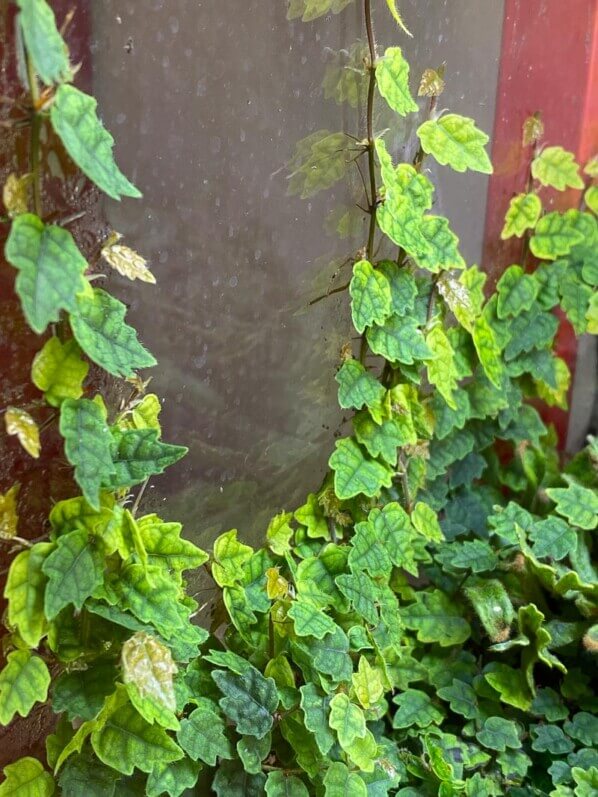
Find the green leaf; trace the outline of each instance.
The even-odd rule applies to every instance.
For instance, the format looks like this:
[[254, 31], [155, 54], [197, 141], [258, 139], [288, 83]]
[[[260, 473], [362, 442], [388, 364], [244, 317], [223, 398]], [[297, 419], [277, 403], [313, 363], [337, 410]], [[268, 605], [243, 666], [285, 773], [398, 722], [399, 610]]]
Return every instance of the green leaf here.
[[5, 780], [0, 786], [0, 797], [52, 797], [55, 791], [55, 785], [52, 776], [45, 770], [39, 761], [31, 757], [24, 757], [4, 767]]
[[128, 487], [141, 483], [151, 476], [163, 473], [165, 469], [179, 461], [189, 451], [186, 447], [164, 443], [158, 439], [158, 433], [156, 429], [128, 430], [123, 432], [113, 428], [111, 454], [113, 465], [113, 473], [104, 478], [103, 485], [113, 490]]
[[107, 701], [101, 715], [101, 720], [91, 734], [91, 744], [97, 756], [104, 764], [126, 775], [131, 775], [136, 768], [149, 774], [157, 764], [166, 764], [183, 758], [183, 751], [170, 737], [165, 730], [157, 725], [148, 723], [129, 702], [123, 702], [124, 698], [120, 691], [115, 694], [114, 699]]
[[317, 606], [308, 601], [300, 597], [292, 602], [287, 614], [293, 619], [295, 633], [299, 636], [311, 636], [317, 639], [323, 639], [325, 635], [335, 630], [335, 622]]
[[426, 343], [422, 331], [418, 328], [416, 319], [412, 317], [405, 318], [393, 315], [382, 325], [378, 325], [368, 328], [366, 335], [368, 343], [373, 352], [392, 362], [398, 362], [410, 365], [416, 360], [432, 359], [434, 355]]
[[54, 619], [63, 608], [71, 604], [80, 611], [86, 600], [104, 580], [104, 558], [94, 539], [90, 538], [86, 530], [76, 530], [58, 537], [56, 548], [44, 561], [42, 569], [48, 580], [45, 595], [45, 613], [50, 620]]
[[330, 705], [329, 726], [336, 731], [340, 745], [344, 749], [348, 747], [357, 739], [365, 737], [366, 733], [366, 727], [365, 716], [362, 709], [358, 706], [350, 701], [349, 697], [343, 693], [338, 693], [332, 699]]
[[334, 481], [336, 494], [342, 501], [362, 493], [367, 496], [376, 496], [382, 487], [390, 487], [392, 480], [392, 473], [387, 467], [376, 461], [366, 458], [358, 444], [352, 438], [345, 438], [336, 442], [336, 449], [329, 460], [329, 465], [335, 471]]
[[352, 675], [352, 684], [354, 692], [363, 708], [367, 710], [375, 706], [383, 696], [384, 692], [381, 671], [371, 666], [365, 656], [361, 656], [359, 660], [358, 670]]
[[508, 704], [523, 711], [529, 711], [532, 703], [532, 695], [524, 674], [521, 670], [517, 670], [501, 663], [492, 663], [485, 675], [486, 681], [499, 693], [501, 702]]
[[410, 314], [414, 308], [417, 295], [417, 286], [414, 277], [410, 272], [398, 267], [393, 261], [383, 261], [377, 265], [378, 271], [384, 274], [390, 285], [391, 293], [392, 310], [396, 315], [403, 316]]
[[426, 121], [419, 128], [417, 132], [422, 147], [425, 152], [432, 155], [440, 164], [449, 166], [460, 173], [469, 169], [491, 175], [493, 168], [484, 148], [490, 138], [478, 129], [472, 119], [454, 114], [447, 114], [439, 119]]
[[579, 174], [579, 168], [575, 161], [575, 155], [559, 146], [551, 146], [544, 149], [534, 160], [531, 167], [533, 177], [543, 185], [562, 191], [567, 188], [584, 189], [584, 183]]
[[136, 687], [142, 699], [149, 698], [151, 702], [172, 712], [176, 711], [176, 701], [173, 678], [177, 671], [170, 650], [161, 642], [153, 636], [145, 632], [140, 631], [127, 640], [123, 646], [121, 653], [122, 678], [125, 685], [131, 684]]
[[493, 330], [485, 316], [479, 316], [474, 323], [472, 334], [473, 341], [481, 364], [488, 378], [497, 388], [501, 387], [504, 370], [501, 358], [501, 350], [498, 344]]
[[414, 539], [415, 535], [408, 516], [397, 502], [389, 502], [381, 509], [374, 509], [370, 512], [367, 520], [356, 524], [348, 561], [352, 570], [367, 570], [372, 578], [389, 576], [393, 566], [400, 567], [417, 576], [417, 567], [415, 559]]
[[429, 695], [422, 691], [409, 688], [394, 697], [392, 702], [399, 707], [393, 718], [393, 728], [397, 729], [408, 728], [414, 725], [419, 728], [424, 728], [432, 724], [439, 724], [444, 717], [443, 711], [436, 707]]
[[349, 290], [352, 299], [351, 308], [353, 323], [358, 332], [362, 333], [367, 326], [371, 326], [374, 322], [382, 324], [391, 313], [391, 287], [384, 274], [374, 269], [367, 260], [360, 260], [355, 264]]
[[378, 622], [378, 613], [376, 607], [377, 595], [377, 591], [373, 581], [366, 574], [357, 572], [359, 573], [344, 574], [337, 577], [336, 580], [337, 585], [343, 594], [350, 602], [356, 612], [368, 623], [373, 626], [376, 626]]
[[331, 133], [327, 130], [319, 130], [303, 139], [297, 144], [295, 153], [289, 164], [289, 181], [288, 194], [293, 195], [299, 194], [303, 199], [311, 197], [323, 190], [329, 188], [345, 177], [349, 161], [347, 149], [353, 144], [351, 140], [345, 133]]
[[403, 56], [402, 51], [399, 47], [390, 47], [385, 52], [383, 58], [376, 64], [376, 82], [380, 93], [395, 112], [402, 116], [419, 110], [418, 106], [411, 94], [409, 86], [409, 65]]
[[97, 115], [97, 100], [72, 86], [63, 84], [58, 88], [51, 109], [51, 119], [54, 129], [64, 145], [69, 155], [86, 176], [107, 194], [114, 199], [120, 200], [121, 196], [137, 198], [141, 197], [141, 193], [121, 172], [115, 162], [112, 151], [114, 144], [112, 136], [106, 131]]
[[451, 711], [460, 715], [468, 719], [473, 719], [477, 717], [479, 713], [478, 700], [475, 690], [469, 684], [457, 679], [453, 679], [451, 685], [438, 689], [438, 696], [449, 703]]
[[576, 549], [577, 543], [577, 535], [575, 530], [561, 519], [556, 517], [548, 517], [533, 524], [527, 533], [534, 543], [533, 548], [534, 555], [538, 558], [548, 557], [559, 561]]
[[211, 766], [215, 766], [218, 759], [230, 759], [234, 756], [232, 746], [226, 735], [226, 727], [222, 718], [206, 704], [201, 703], [187, 718], [181, 721], [181, 727], [177, 734], [177, 740], [185, 752], [195, 761], [200, 760]]
[[501, 239], [505, 240], [513, 236], [522, 237], [527, 229], [533, 229], [538, 221], [542, 210], [542, 202], [536, 194], [532, 193], [522, 193], [512, 198], [505, 219], [505, 224], [501, 233]]
[[59, 783], [61, 797], [79, 797], [83, 794], [87, 797], [113, 797], [117, 781], [119, 780], [119, 773], [96, 760], [89, 752], [71, 757], [68, 761], [60, 774]]
[[45, 395], [45, 399], [51, 406], [59, 407], [65, 399], [78, 399], [84, 393], [82, 384], [86, 377], [90, 366], [80, 358], [81, 351], [76, 341], [72, 339], [63, 343], [54, 335], [44, 345], [41, 351], [37, 353], [33, 361], [31, 375], [32, 381]]
[[242, 766], [236, 761], [232, 762], [225, 762], [219, 768], [212, 784], [212, 788], [218, 797], [263, 797], [266, 777], [263, 773], [253, 775], [245, 772]]
[[309, 793], [304, 783], [297, 777], [281, 771], [277, 771], [268, 773], [265, 789], [267, 797], [309, 797]]
[[556, 510], [559, 514], [568, 519], [571, 524], [583, 529], [594, 529], [598, 524], [598, 494], [594, 491], [571, 481], [567, 488], [547, 488], [546, 493], [556, 504]]
[[411, 418], [407, 415], [399, 416], [384, 420], [379, 425], [374, 421], [368, 412], [362, 412], [354, 415], [353, 422], [355, 436], [358, 442], [365, 447], [369, 455], [374, 458], [382, 457], [389, 465], [396, 466], [399, 447], [417, 443], [417, 435]]
[[415, 603], [401, 608], [400, 615], [405, 626], [416, 631], [418, 640], [424, 643], [437, 643], [443, 647], [460, 644], [467, 640], [471, 631], [469, 624], [463, 617], [460, 607], [439, 590], [435, 590], [431, 592], [418, 592], [415, 596]]
[[559, 283], [559, 291], [561, 298], [561, 306], [574, 327], [576, 334], [580, 335], [586, 331], [587, 323], [587, 317], [590, 310], [590, 303], [597, 292], [580, 280], [578, 276], [572, 269], [567, 269]]
[[521, 266], [513, 265], [504, 272], [497, 284], [498, 297], [497, 312], [499, 318], [503, 319], [519, 315], [522, 311], [531, 309], [537, 295], [539, 286], [532, 275], [525, 274]]
[[586, 711], [576, 712], [571, 721], [566, 721], [563, 727], [568, 736], [577, 740], [587, 747], [594, 747], [598, 746], [598, 717]]
[[500, 752], [505, 752], [507, 748], [519, 750], [521, 746], [518, 727], [515, 722], [496, 716], [492, 716], [485, 720], [482, 730], [476, 733], [477, 740], [485, 747], [492, 750]]
[[411, 521], [416, 530], [428, 540], [432, 542], [440, 543], [444, 541], [444, 536], [437, 518], [436, 512], [429, 506], [423, 502], [418, 502], [413, 509], [411, 516]]
[[449, 340], [440, 326], [436, 326], [427, 335], [426, 342], [434, 357], [427, 365], [428, 381], [437, 388], [449, 407], [456, 410], [457, 406], [453, 394], [457, 387], [459, 374], [455, 362], [454, 351]]
[[330, 729], [328, 720], [331, 697], [322, 695], [314, 684], [308, 683], [300, 687], [301, 698], [300, 703], [305, 721], [305, 726], [314, 736], [317, 746], [324, 757], [336, 741]]
[[182, 525], [178, 523], [163, 522], [157, 515], [153, 514], [137, 519], [137, 527], [142, 544], [147, 554], [148, 564], [155, 566], [160, 566], [170, 573], [179, 573], [201, 567], [209, 559], [208, 554], [188, 540], [181, 538]]
[[44, 83], [49, 86], [72, 80], [73, 72], [70, 65], [68, 49], [57, 27], [54, 13], [46, 0], [17, 0], [21, 12], [19, 19], [27, 52], [36, 72]]
[[552, 313], [542, 311], [536, 304], [529, 312], [521, 314], [510, 323], [511, 339], [505, 349], [505, 359], [509, 361], [513, 359], [523, 352], [528, 352], [536, 348], [542, 348], [550, 345], [556, 333], [559, 323], [557, 317]]
[[8, 625], [17, 629], [22, 639], [32, 648], [37, 647], [46, 630], [46, 619], [44, 613], [44, 599], [46, 580], [42, 570], [42, 565], [54, 546], [50, 543], [39, 543], [34, 546], [19, 553], [12, 562], [9, 571], [5, 588], [4, 595], [8, 602]]
[[241, 734], [253, 736], [259, 739], [266, 735], [271, 729], [273, 724], [273, 715], [278, 706], [279, 700], [275, 683], [272, 678], [266, 678], [253, 667], [242, 675], [237, 675], [221, 670], [214, 671], [211, 675], [217, 686], [224, 696], [219, 702], [226, 716], [236, 724], [237, 731]]
[[386, 0], [388, 7], [393, 18], [399, 26], [408, 36], [412, 36], [412, 35], [405, 25], [405, 24], [397, 8], [397, 0]]
[[308, 638], [302, 641], [303, 648], [308, 651], [311, 662], [317, 671], [328, 675], [337, 682], [350, 681], [353, 669], [351, 660], [348, 652], [350, 647], [348, 637], [341, 628], [337, 626], [334, 631], [325, 636], [323, 640]]
[[598, 787], [598, 766], [591, 766], [587, 771], [580, 767], [573, 767], [571, 771], [576, 784], [575, 793], [576, 797], [595, 797]]
[[100, 662], [93, 663], [86, 669], [63, 673], [53, 684], [52, 695], [52, 708], [55, 713], [66, 712], [70, 721], [79, 720], [89, 721], [96, 717], [104, 704], [105, 698], [112, 694], [117, 673], [116, 667], [112, 663]]
[[584, 195], [584, 199], [587, 206], [593, 213], [598, 214], [598, 186], [592, 185], [586, 191]]
[[101, 289], [94, 289], [92, 293], [87, 293], [78, 298], [76, 313], [70, 317], [70, 323], [76, 340], [91, 360], [114, 376], [131, 377], [135, 375], [135, 370], [156, 365], [156, 360], [138, 341], [135, 330], [124, 322], [126, 306]]
[[376, 422], [382, 422], [382, 403], [386, 391], [380, 382], [371, 374], [365, 368], [358, 360], [350, 359], [345, 361], [335, 377], [339, 385], [338, 399], [340, 407], [344, 409], [360, 409], [365, 405], [370, 409]]
[[425, 255], [429, 250], [429, 243], [423, 235], [421, 230], [423, 219], [421, 210], [413, 205], [410, 197], [392, 191], [387, 193], [385, 200], [377, 209], [376, 220], [383, 233], [404, 250], [412, 257]]
[[368, 791], [365, 783], [357, 773], [350, 772], [346, 765], [340, 762], [334, 762], [329, 767], [323, 779], [325, 789], [324, 793], [324, 797], [362, 797], [368, 797]]
[[494, 570], [498, 563], [498, 558], [492, 547], [483, 540], [470, 540], [462, 542], [454, 542], [444, 546], [437, 555], [437, 559], [445, 566], [460, 569], [468, 569], [475, 573]]
[[50, 676], [46, 664], [40, 657], [32, 655], [28, 650], [17, 650], [8, 654], [6, 659], [7, 663], [0, 673], [0, 725], [5, 726], [9, 724], [16, 714], [26, 718], [36, 702], [44, 703], [46, 699], [50, 680]]
[[272, 736], [270, 732], [266, 736], [259, 740], [254, 737], [249, 736], [241, 738], [237, 744], [237, 752], [243, 764], [244, 770], [251, 774], [259, 774], [262, 770], [262, 761], [270, 754], [272, 747]]
[[237, 536], [237, 530], [232, 530], [219, 536], [214, 543], [213, 552], [212, 577], [221, 587], [234, 585], [243, 579], [244, 575], [243, 567], [250, 559], [253, 554], [252, 548], [238, 541]]
[[186, 758], [169, 764], [158, 764], [152, 771], [147, 780], [146, 793], [147, 797], [159, 797], [165, 793], [172, 797], [181, 797], [188, 789], [192, 789], [197, 782], [201, 768], [200, 764]]
[[572, 752], [574, 748], [574, 743], [565, 734], [561, 728], [555, 725], [532, 725], [531, 729], [533, 736], [532, 749], [538, 752], [548, 752], [554, 755], [563, 755]]
[[427, 216], [423, 218], [420, 230], [422, 235], [428, 244], [427, 250], [421, 254], [416, 254], [415, 258], [418, 266], [433, 273], [438, 273], [442, 270], [464, 269], [466, 264], [458, 249], [459, 239], [450, 228], [448, 219], [438, 216]]
[[296, 521], [307, 528], [307, 536], [314, 539], [318, 538], [329, 539], [329, 534], [328, 523], [317, 498], [316, 494], [310, 493], [305, 504], [294, 512], [294, 517]]
[[63, 228], [53, 225], [47, 226], [35, 215], [27, 213], [19, 216], [13, 221], [5, 250], [6, 259], [19, 271], [14, 287], [21, 300], [25, 316], [31, 328], [39, 334], [43, 333], [49, 323], [58, 321], [61, 309], [73, 313], [77, 311], [77, 295], [85, 290], [87, 283], [83, 276], [88, 264], [79, 251], [71, 234]]
[[564, 214], [555, 211], [545, 215], [538, 221], [534, 234], [530, 240], [530, 249], [537, 258], [548, 260], [554, 260], [569, 253], [574, 246], [584, 241], [584, 235], [582, 231], [576, 228], [573, 224], [575, 217], [569, 210]]
[[279, 556], [283, 556], [291, 550], [291, 541], [294, 535], [294, 531], [290, 524], [293, 518], [293, 513], [289, 513], [281, 512], [270, 521], [266, 534], [267, 544], [271, 551]]
[[511, 624], [514, 618], [514, 610], [509, 596], [502, 583], [497, 579], [488, 579], [482, 580], [475, 580], [471, 579], [464, 589], [465, 593], [472, 604], [485, 630], [494, 642], [501, 642], [509, 638]]

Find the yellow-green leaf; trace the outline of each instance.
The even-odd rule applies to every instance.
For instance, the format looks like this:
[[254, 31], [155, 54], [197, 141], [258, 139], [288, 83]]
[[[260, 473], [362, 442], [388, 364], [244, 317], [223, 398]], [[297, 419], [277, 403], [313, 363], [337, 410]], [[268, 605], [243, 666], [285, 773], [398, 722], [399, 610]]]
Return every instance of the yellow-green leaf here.
[[372, 667], [365, 656], [360, 656], [358, 668], [352, 677], [352, 683], [353, 689], [362, 707], [367, 710], [373, 707], [382, 698], [384, 691], [381, 673], [376, 667]]
[[393, 110], [402, 116], [418, 111], [418, 106], [411, 94], [409, 86], [409, 66], [399, 47], [389, 47], [376, 67], [376, 76], [378, 89], [389, 105]]
[[408, 36], [412, 37], [413, 34], [408, 30], [397, 8], [397, 0], [386, 0], [389, 9], [392, 16], [399, 26]]
[[55, 785], [52, 777], [37, 759], [30, 757], [23, 757], [5, 767], [3, 771], [5, 779], [0, 786], [0, 797], [52, 797], [55, 791]]
[[32, 179], [31, 173], [19, 176], [11, 172], [7, 178], [3, 188], [3, 203], [10, 218], [14, 218], [19, 215], [28, 213], [29, 189]]
[[79, 399], [83, 393], [83, 383], [90, 367], [81, 357], [81, 350], [76, 341], [72, 339], [62, 343], [58, 337], [53, 336], [45, 343], [43, 347], [36, 355], [32, 365], [31, 378], [36, 387], [44, 392], [46, 401], [54, 407], [59, 407], [64, 399]]
[[0, 539], [12, 539], [17, 533], [18, 518], [17, 505], [17, 499], [20, 487], [17, 482], [5, 493], [0, 495]]
[[44, 598], [47, 579], [42, 569], [43, 563], [54, 547], [54, 543], [40, 543], [18, 554], [12, 562], [8, 574], [4, 595], [8, 602], [8, 626], [17, 629], [22, 639], [32, 648], [37, 647], [46, 630], [46, 619], [44, 611]]
[[361, 260], [355, 264], [349, 290], [352, 299], [351, 310], [354, 325], [358, 332], [362, 333], [366, 327], [376, 323], [382, 324], [392, 312], [391, 287], [385, 275], [379, 271], [375, 270], [367, 260]]
[[417, 131], [423, 150], [434, 157], [440, 164], [449, 166], [460, 173], [468, 169], [491, 175], [493, 170], [492, 165], [484, 147], [490, 138], [476, 127], [472, 119], [454, 114], [448, 114], [436, 120], [429, 120], [423, 123]]
[[41, 448], [38, 425], [28, 412], [18, 408], [12, 407], [8, 407], [5, 413], [5, 425], [7, 433], [12, 436], [17, 436], [19, 442], [28, 454], [34, 458], [39, 458]]
[[592, 184], [587, 190], [584, 196], [585, 202], [587, 206], [593, 213], [598, 214], [598, 186]]
[[481, 364], [489, 380], [497, 387], [501, 387], [504, 370], [501, 358], [501, 351], [491, 326], [485, 316], [479, 316], [474, 323], [472, 335], [473, 341]]
[[149, 698], [173, 713], [176, 709], [176, 700], [173, 679], [177, 669], [169, 649], [155, 637], [141, 630], [127, 640], [123, 646], [121, 653], [123, 680], [124, 684], [135, 684], [142, 698]]
[[582, 189], [584, 186], [574, 154], [559, 146], [552, 146], [544, 149], [534, 160], [531, 167], [532, 175], [543, 185], [562, 191], [568, 188]]
[[435, 326], [428, 334], [425, 341], [435, 357], [427, 362], [427, 369], [429, 382], [436, 387], [450, 408], [456, 409], [456, 404], [453, 395], [458, 383], [458, 372], [455, 362], [455, 354], [450, 342], [440, 326]]
[[505, 224], [501, 233], [501, 239], [505, 240], [513, 236], [521, 237], [527, 229], [533, 229], [538, 221], [542, 210], [542, 204], [540, 199], [535, 193], [523, 193], [514, 197], [511, 201], [505, 217]]
[[38, 656], [33, 656], [29, 650], [17, 650], [7, 655], [7, 662], [4, 668], [0, 673], [0, 725], [6, 726], [10, 723], [16, 714], [26, 718], [36, 702], [45, 703], [50, 682], [50, 676], [46, 663]]

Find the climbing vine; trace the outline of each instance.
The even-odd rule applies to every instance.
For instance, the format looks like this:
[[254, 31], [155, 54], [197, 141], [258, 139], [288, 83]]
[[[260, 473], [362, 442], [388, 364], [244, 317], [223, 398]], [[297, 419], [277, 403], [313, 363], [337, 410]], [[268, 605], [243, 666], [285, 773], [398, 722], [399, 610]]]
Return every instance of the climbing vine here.
[[[112, 139], [97, 117], [95, 100], [74, 87], [68, 52], [46, 0], [17, 1], [30, 101], [30, 174], [10, 176], [3, 195], [12, 224], [4, 252], [16, 272], [15, 288], [30, 328], [46, 339], [32, 364], [31, 379], [55, 413], [80, 494], [53, 506], [44, 538], [32, 543], [17, 536], [17, 485], [0, 500], [2, 539], [17, 548], [6, 582], [6, 663], [0, 674], [0, 724], [48, 700], [57, 716], [56, 728], [46, 741], [46, 760], [25, 757], [5, 767], [0, 795], [177, 795], [188, 789], [225, 796], [309, 797], [543, 795], [588, 797], [598, 789], [596, 696], [591, 681], [598, 641], [598, 580], [592, 561], [592, 533], [598, 524], [598, 449], [595, 441], [565, 464], [559, 458], [554, 431], [541, 420], [541, 404], [565, 407], [571, 374], [553, 348], [561, 313], [579, 333], [598, 333], [596, 159], [580, 170], [571, 153], [543, 142], [540, 119], [528, 119], [524, 133], [531, 160], [528, 190], [511, 200], [501, 238], [521, 238], [521, 257], [489, 291], [483, 271], [465, 263], [448, 219], [435, 213], [428, 158], [457, 171], [492, 172], [484, 135], [470, 118], [437, 109], [445, 78], [442, 70], [426, 69], [414, 98], [407, 61], [399, 46], [377, 52], [370, 0], [363, 0], [365, 47], [358, 41], [341, 64], [326, 69], [325, 94], [364, 110], [364, 127], [353, 135], [321, 131], [300, 142], [290, 164], [289, 189], [306, 197], [347, 177], [362, 195], [357, 201], [367, 214], [363, 240], [350, 258], [351, 281], [327, 294], [346, 292], [357, 337], [343, 347], [337, 378], [340, 407], [353, 413], [331, 456], [329, 474], [304, 505], [273, 518], [257, 551], [241, 541], [235, 529], [219, 536], [209, 555], [181, 537], [181, 526], [138, 511], [144, 483], [181, 458], [186, 449], [161, 441], [159, 403], [136, 372], [156, 364], [125, 320], [125, 305], [93, 283], [95, 274], [66, 227], [45, 221], [40, 131], [50, 124], [76, 166], [111, 198], [140, 196], [112, 159]], [[5, 428], [35, 458], [43, 444], [34, 408], [6, 407]], [[103, 259], [131, 280], [155, 281], [146, 262], [112, 235], [102, 246]], [[132, 385], [132, 399], [116, 410], [87, 384], [89, 362]], [[378, 123], [390, 115], [421, 115], [412, 160], [396, 164], [393, 126]], [[206, 567], [220, 595], [210, 619], [186, 592], [185, 571]], [[353, 0], [291, 0], [288, 16], [308, 20], [341, 10]], [[545, 189], [582, 191], [580, 204], [563, 212], [544, 210]], [[408, 34], [393, 0], [386, 0], [395, 21]], [[346, 229], [349, 210], [338, 221], [339, 233]]]

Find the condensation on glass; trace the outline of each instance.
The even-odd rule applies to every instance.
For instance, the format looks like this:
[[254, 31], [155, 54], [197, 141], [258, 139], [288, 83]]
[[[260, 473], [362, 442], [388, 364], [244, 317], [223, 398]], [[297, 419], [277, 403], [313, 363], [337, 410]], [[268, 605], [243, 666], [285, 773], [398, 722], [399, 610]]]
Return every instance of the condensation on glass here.
[[[113, 289], [131, 303], [131, 315], [145, 343], [160, 360], [151, 387], [164, 399], [163, 422], [167, 439], [190, 446], [188, 458], [156, 481], [147, 506], [184, 522], [189, 536], [205, 544], [219, 532], [236, 525], [244, 537], [258, 539], [274, 512], [292, 508], [321, 483], [336, 432], [342, 429], [334, 378], [341, 347], [350, 337], [346, 298], [341, 293], [308, 307], [308, 302], [331, 285], [348, 281], [344, 260], [362, 244], [359, 215], [346, 240], [330, 234], [336, 208], [354, 202], [344, 182], [308, 199], [288, 195], [288, 166], [298, 141], [319, 130], [359, 132], [360, 109], [326, 100], [321, 85], [327, 67], [347, 54], [362, 33], [362, 4], [357, 0], [342, 13], [307, 23], [286, 20], [286, 1], [215, 3], [197, 0], [107, 0], [92, 4], [93, 87], [106, 125], [114, 131], [119, 162], [145, 194], [142, 202], [108, 203], [105, 210], [112, 226], [151, 261], [158, 287], [118, 285]], [[423, 69], [446, 61], [448, 89], [442, 100], [454, 110], [475, 117], [483, 129], [492, 130], [503, 2], [484, 0], [485, 13], [472, 13], [469, 0], [406, 0], [401, 6], [415, 38], [403, 37], [389, 17], [384, 0], [374, 0], [379, 47], [400, 42], [411, 62], [414, 85]], [[451, 219], [469, 263], [478, 261], [481, 250], [486, 188], [485, 177], [453, 175], [439, 172], [438, 205]], [[398, 156], [408, 129], [401, 129], [388, 140]], [[384, 114], [380, 112], [376, 129], [384, 129]], [[451, 208], [444, 200], [450, 190]]]

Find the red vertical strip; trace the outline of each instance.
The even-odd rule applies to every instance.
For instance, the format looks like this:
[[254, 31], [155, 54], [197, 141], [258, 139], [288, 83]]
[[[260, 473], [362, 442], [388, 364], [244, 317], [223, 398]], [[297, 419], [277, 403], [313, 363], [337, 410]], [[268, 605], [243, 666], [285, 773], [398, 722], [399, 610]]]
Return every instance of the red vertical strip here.
[[[525, 190], [530, 160], [530, 150], [522, 145], [522, 127], [526, 117], [540, 111], [545, 129], [544, 141], [573, 151], [582, 164], [598, 150], [598, 0], [506, 0], [492, 154], [495, 172], [489, 183], [483, 264], [493, 283], [507, 266], [518, 261], [522, 244], [516, 239], [504, 242], [499, 239], [509, 201], [516, 194]], [[576, 354], [575, 336], [568, 322], [562, 322], [557, 341], [557, 350], [574, 372]], [[559, 193], [545, 190], [542, 197], [546, 207], [569, 207], [577, 200], [578, 192]], [[567, 414], [551, 409], [548, 419], [556, 425], [561, 441], [567, 436]]]

